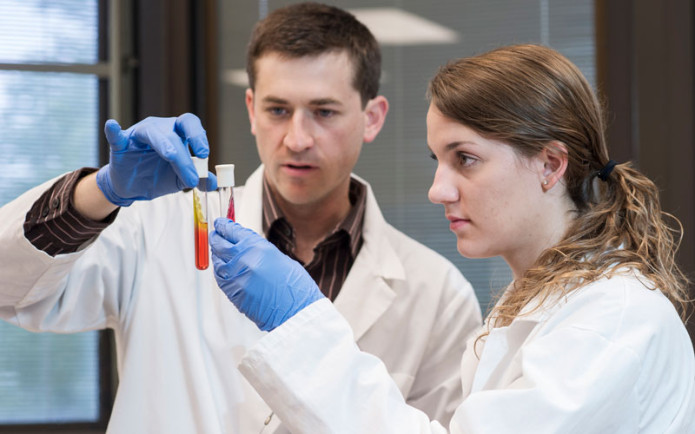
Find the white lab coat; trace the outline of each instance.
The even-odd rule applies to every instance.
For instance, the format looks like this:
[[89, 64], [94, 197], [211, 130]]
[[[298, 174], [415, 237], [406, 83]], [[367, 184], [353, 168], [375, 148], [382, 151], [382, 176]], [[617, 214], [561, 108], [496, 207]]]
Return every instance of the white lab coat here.
[[[27, 211], [51, 182], [35, 188], [0, 209], [0, 314], [0, 318], [29, 330], [66, 333], [109, 328], [115, 329], [119, 383], [108, 433], [258, 433], [270, 411], [239, 375], [236, 365], [248, 347], [264, 335], [229, 302], [213, 280], [212, 267], [202, 272], [194, 268], [192, 194], [170, 195], [121, 209], [114, 223], [79, 252], [51, 257], [35, 249], [23, 235], [22, 225]], [[482, 320], [472, 289], [452, 264], [392, 228], [383, 219], [370, 188], [364, 226], [364, 244], [334, 305], [349, 319], [361, 347], [382, 357], [409, 401], [438, 415], [453, 411], [461, 387], [456, 368], [468, 333]], [[260, 232], [262, 175], [260, 168], [235, 195], [237, 221]], [[209, 193], [210, 217], [219, 215], [217, 193]]]
[[[619, 433], [687, 434], [695, 432], [695, 359], [690, 339], [673, 306], [660, 292], [647, 290], [634, 275], [627, 273], [587, 285], [551, 306], [518, 318], [510, 326], [493, 329], [483, 345], [478, 345], [479, 361], [469, 345], [463, 358], [461, 367], [465, 399], [456, 412], [449, 427], [450, 433], [560, 433], [564, 434]], [[399, 433], [446, 433], [446, 429], [437, 422], [430, 422], [425, 414], [406, 405], [378, 359], [360, 352], [351, 341], [349, 327], [330, 303], [319, 301], [309, 306], [262, 339], [244, 358], [240, 370], [266, 399], [294, 433]]]

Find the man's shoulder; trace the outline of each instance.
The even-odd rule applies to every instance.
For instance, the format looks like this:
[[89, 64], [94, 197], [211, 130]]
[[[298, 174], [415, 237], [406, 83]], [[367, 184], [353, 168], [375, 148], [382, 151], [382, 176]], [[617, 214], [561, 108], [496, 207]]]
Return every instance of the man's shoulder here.
[[384, 230], [385, 235], [391, 244], [394, 250], [402, 260], [406, 261], [415, 268], [440, 269], [457, 269], [451, 261], [438, 252], [410, 236], [386, 222]]
[[[384, 237], [403, 264], [417, 270], [427, 269], [441, 271], [449, 269], [458, 271], [454, 264], [442, 255], [431, 248], [395, 227], [386, 220], [381, 213], [380, 207], [375, 197], [369, 197], [371, 192], [368, 192], [367, 203], [367, 209], [364, 224], [367, 233], [377, 233]], [[367, 185], [365, 181], [358, 179]], [[371, 218], [366, 216], [371, 214]], [[370, 206], [375, 208], [370, 209]]]
[[397, 229], [390, 224], [386, 224], [384, 228], [384, 236], [391, 245], [392, 249], [400, 263], [405, 274], [402, 283], [418, 294], [417, 298], [424, 296], [434, 299], [444, 300], [448, 303], [454, 303], [458, 306], [467, 305], [464, 309], [468, 310], [470, 306], [475, 306], [479, 313], [477, 305], [477, 298], [471, 284], [454, 264], [441, 254]]

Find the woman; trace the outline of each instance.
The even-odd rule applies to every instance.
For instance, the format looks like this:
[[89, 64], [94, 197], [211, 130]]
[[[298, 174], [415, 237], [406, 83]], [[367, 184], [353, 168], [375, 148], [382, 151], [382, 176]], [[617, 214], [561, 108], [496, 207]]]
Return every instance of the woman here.
[[[592, 89], [575, 66], [559, 53], [541, 46], [521, 45], [501, 48], [476, 57], [459, 60], [442, 67], [429, 85], [428, 142], [438, 166], [428, 198], [443, 205], [461, 255], [474, 258], [500, 255], [511, 267], [514, 279], [491, 312], [481, 333], [472, 337], [462, 362], [463, 401], [458, 407], [449, 428], [451, 432], [536, 433], [676, 433], [695, 432], [695, 361], [692, 345], [677, 310], [685, 317], [688, 303], [686, 279], [673, 260], [677, 243], [660, 207], [656, 185], [630, 166], [613, 162], [608, 156], [601, 110]], [[211, 238], [217, 282], [236, 306], [262, 328], [273, 331], [247, 353], [240, 369], [292, 432], [369, 433], [447, 432], [441, 425], [405, 403], [378, 360], [356, 349], [349, 328], [298, 265], [283, 257], [257, 235], [233, 223], [219, 220]]]

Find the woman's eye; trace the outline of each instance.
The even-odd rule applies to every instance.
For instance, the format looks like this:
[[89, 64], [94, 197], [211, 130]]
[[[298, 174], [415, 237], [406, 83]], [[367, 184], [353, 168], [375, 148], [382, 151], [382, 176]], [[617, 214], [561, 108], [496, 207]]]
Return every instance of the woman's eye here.
[[464, 153], [458, 153], [457, 157], [458, 157], [459, 164], [464, 167], [469, 166], [475, 162], [475, 158], [472, 157]]

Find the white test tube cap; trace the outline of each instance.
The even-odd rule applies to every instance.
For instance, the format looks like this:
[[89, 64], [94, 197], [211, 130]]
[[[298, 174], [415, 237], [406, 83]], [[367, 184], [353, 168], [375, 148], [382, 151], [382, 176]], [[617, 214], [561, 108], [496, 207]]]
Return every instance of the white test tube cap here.
[[220, 165], [216, 165], [215, 169], [217, 180], [218, 187], [231, 187], [235, 186], [234, 167], [236, 166], [233, 164], [224, 164]]
[[192, 158], [197, 174], [201, 178], [208, 178], [208, 158], [200, 158], [193, 156], [190, 158]]

